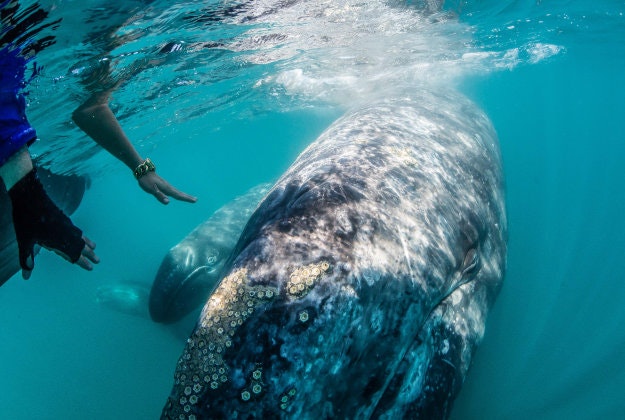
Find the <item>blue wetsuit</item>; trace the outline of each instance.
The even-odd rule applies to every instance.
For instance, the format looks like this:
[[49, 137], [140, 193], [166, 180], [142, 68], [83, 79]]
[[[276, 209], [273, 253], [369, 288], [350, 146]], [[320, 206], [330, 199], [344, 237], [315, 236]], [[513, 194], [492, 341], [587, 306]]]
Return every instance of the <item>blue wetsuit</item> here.
[[0, 166], [4, 164], [11, 156], [36, 138], [36, 133], [27, 120], [25, 113], [25, 98], [21, 92], [24, 82], [24, 77], [27, 60], [20, 55], [20, 50], [5, 46], [0, 51]]
[[[25, 72], [29, 57], [51, 42], [51, 37], [44, 37], [42, 42], [32, 41], [32, 36], [47, 25], [36, 26], [48, 15], [35, 5], [27, 9], [24, 14], [16, 14], [20, 3], [16, 0], [0, 0], [0, 166], [5, 164], [9, 158], [36, 139], [36, 133], [27, 120], [25, 113], [26, 104], [22, 89], [25, 84]], [[48, 196], [37, 174], [36, 166], [8, 189], [14, 232], [18, 248], [20, 267], [28, 274], [34, 267], [34, 249], [36, 244], [58, 251], [72, 262], [78, 261], [85, 246], [82, 233]], [[0, 232], [3, 247], [10, 246], [13, 232], [9, 232], [9, 241], [6, 240], [6, 232]], [[21, 18], [19, 22], [13, 19]]]
[[16, 152], [26, 145], [34, 141], [37, 135], [26, 119], [26, 102], [21, 92], [24, 82], [24, 73], [26, 69], [26, 59], [19, 54], [20, 50], [5, 46], [0, 51], [0, 167]]
[[10, 157], [22, 148], [35, 140], [36, 133], [27, 120], [25, 113], [26, 103], [21, 90], [24, 86], [26, 66], [29, 60], [23, 53], [32, 54], [41, 49], [41, 45], [49, 41], [45, 38], [43, 41], [33, 40], [33, 36], [46, 26], [41, 24], [47, 13], [38, 7], [30, 7], [20, 11], [20, 2], [16, 0], [0, 0], [0, 16], [1, 20], [0, 35], [0, 166], [4, 164]]

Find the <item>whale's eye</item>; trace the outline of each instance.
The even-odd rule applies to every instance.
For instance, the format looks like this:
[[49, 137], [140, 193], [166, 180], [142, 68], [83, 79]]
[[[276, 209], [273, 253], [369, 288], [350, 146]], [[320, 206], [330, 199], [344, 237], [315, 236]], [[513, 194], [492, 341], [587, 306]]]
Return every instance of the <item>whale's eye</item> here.
[[207, 259], [207, 265], [211, 266], [215, 264], [216, 263], [218, 258], [217, 255], [210, 255]]
[[206, 270], [210, 273], [216, 270], [217, 267], [221, 261], [220, 260], [220, 254], [218, 250], [214, 249], [213, 250], [212, 250], [205, 255], [205, 266]]
[[479, 260], [479, 256], [476, 248], [470, 248], [466, 254], [462, 266], [462, 274], [464, 275], [469, 274], [475, 271], [478, 266]]

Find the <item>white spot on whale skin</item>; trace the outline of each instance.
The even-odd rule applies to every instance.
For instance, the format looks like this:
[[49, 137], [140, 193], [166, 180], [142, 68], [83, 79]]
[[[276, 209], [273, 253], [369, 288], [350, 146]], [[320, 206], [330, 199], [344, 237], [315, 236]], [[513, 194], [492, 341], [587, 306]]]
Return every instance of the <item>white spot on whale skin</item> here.
[[373, 331], [373, 332], [378, 333], [382, 330], [382, 326], [384, 321], [384, 313], [381, 309], [377, 309], [372, 313], [370, 324]]
[[330, 374], [335, 375], [339, 374], [341, 371], [341, 369], [343, 366], [342, 360], [339, 359], [333, 366], [330, 372]]
[[380, 280], [380, 272], [377, 270], [369, 268], [366, 268], [361, 271], [361, 273], [363, 280], [368, 284], [366, 285], [372, 286], [377, 282]]
[[456, 306], [461, 302], [463, 295], [462, 293], [452, 293], [451, 295], [452, 305]]
[[441, 352], [444, 356], [445, 355], [448, 353], [450, 347], [449, 342], [446, 338], [443, 342], [443, 346], [441, 350]]
[[344, 210], [340, 210], [336, 212], [336, 224], [339, 230], [347, 234], [351, 233], [353, 230], [353, 226], [349, 219], [349, 217], [346, 211]]

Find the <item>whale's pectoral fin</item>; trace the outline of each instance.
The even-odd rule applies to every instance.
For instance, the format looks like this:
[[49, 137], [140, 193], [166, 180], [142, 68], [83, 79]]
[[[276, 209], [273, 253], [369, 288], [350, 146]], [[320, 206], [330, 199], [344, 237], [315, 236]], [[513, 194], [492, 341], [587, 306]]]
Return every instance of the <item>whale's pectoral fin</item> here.
[[450, 415], [453, 400], [460, 390], [466, 376], [473, 355], [483, 336], [484, 330], [483, 320], [488, 308], [484, 303], [484, 299], [475, 299], [477, 285], [473, 281], [458, 288], [441, 302], [431, 313], [416, 339], [406, 352], [386, 390], [380, 399], [373, 417], [398, 418], [446, 418]]
[[148, 319], [147, 303], [149, 292], [149, 288], [144, 284], [137, 282], [119, 282], [121, 283], [105, 284], [98, 287], [96, 291], [96, 301], [101, 305], [117, 312], [135, 316], [142, 318]]

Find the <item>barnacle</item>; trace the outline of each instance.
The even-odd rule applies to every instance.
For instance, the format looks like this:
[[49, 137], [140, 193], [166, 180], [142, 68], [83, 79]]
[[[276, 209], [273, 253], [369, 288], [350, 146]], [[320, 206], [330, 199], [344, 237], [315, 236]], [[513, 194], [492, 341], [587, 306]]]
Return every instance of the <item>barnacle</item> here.
[[299, 321], [303, 323], [308, 321], [309, 317], [308, 312], [305, 310], [304, 310], [299, 313]]
[[293, 297], [298, 298], [302, 298], [310, 292], [318, 280], [322, 278], [328, 270], [330, 266], [328, 262], [324, 261], [314, 264], [310, 264], [306, 266], [295, 269], [289, 276], [286, 287], [287, 293]]
[[[185, 412], [191, 409], [189, 403], [194, 404], [199, 400], [199, 395], [204, 389], [200, 381], [215, 390], [228, 380], [229, 369], [223, 358], [224, 352], [235, 345], [233, 338], [237, 331], [255, 310], [277, 296], [277, 288], [261, 285], [252, 285], [247, 273], [247, 269], [243, 268], [233, 272], [222, 280], [207, 302], [200, 324], [188, 341], [183, 355], [180, 359], [175, 381], [184, 391], [179, 403]], [[330, 266], [326, 263], [325, 270], [322, 264], [306, 267], [305, 275], [293, 291], [300, 297], [306, 294], [318, 279]], [[263, 370], [258, 368], [252, 372], [253, 383], [249, 384], [251, 387], [241, 393], [241, 399], [247, 402], [251, 397], [250, 389], [254, 394], [261, 394], [264, 385], [260, 382]], [[191, 378], [186, 375], [185, 371], [205, 372], [203, 376], [195, 375]]]

